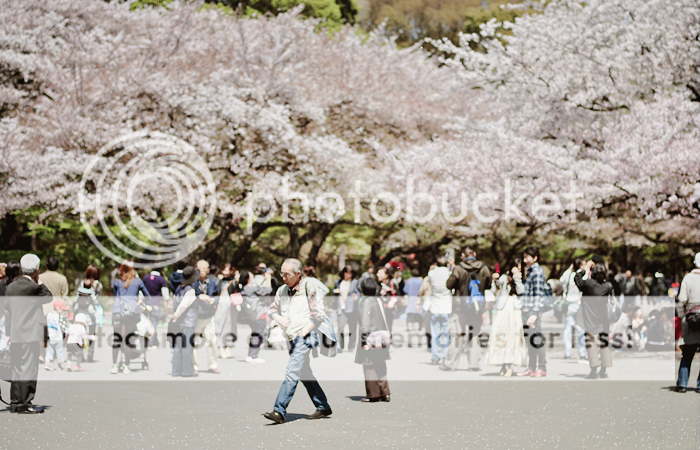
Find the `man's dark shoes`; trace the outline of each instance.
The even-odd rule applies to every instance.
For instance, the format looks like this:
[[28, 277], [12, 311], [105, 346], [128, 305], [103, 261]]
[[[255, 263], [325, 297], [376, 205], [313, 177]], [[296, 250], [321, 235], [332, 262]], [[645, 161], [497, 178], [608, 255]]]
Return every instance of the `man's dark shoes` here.
[[386, 396], [381, 397], [381, 401], [384, 402], [390, 402], [390, 395], [386, 395]]
[[319, 419], [330, 416], [332, 414], [332, 410], [331, 409], [323, 410], [318, 409], [312, 414], [307, 416], [306, 419], [312, 420], [317, 419]]
[[370, 398], [364, 397], [366, 398], [363, 398], [359, 401], [367, 403], [378, 402], [380, 401], [380, 399], [379, 397], [375, 398]]
[[687, 392], [687, 388], [679, 386], [678, 386], [673, 390], [678, 393], [685, 393]]
[[29, 407], [17, 410], [17, 414], [39, 414], [44, 413], [44, 409], [34, 406], [29, 406]]
[[283, 416], [278, 412], [276, 411], [271, 411], [273, 412], [264, 413], [263, 415], [266, 419], [270, 420], [279, 424], [283, 424], [285, 420]]

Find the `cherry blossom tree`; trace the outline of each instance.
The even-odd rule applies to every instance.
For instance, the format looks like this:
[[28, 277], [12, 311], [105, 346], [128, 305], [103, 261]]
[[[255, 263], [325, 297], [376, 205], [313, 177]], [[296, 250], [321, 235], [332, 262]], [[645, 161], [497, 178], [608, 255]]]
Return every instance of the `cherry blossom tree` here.
[[[700, 13], [696, 0], [636, 0], [591, 1], [558, 0], [540, 3], [532, 1], [523, 6], [540, 10], [509, 23], [490, 22], [482, 26], [479, 34], [462, 35], [458, 46], [446, 39], [432, 44], [452, 56], [444, 59], [444, 64], [458, 69], [462, 81], [476, 92], [470, 112], [455, 119], [448, 127], [457, 135], [391, 150], [396, 167], [413, 168], [414, 180], [438, 195], [451, 192], [451, 202], [458, 205], [460, 189], [466, 191], [472, 200], [479, 194], [498, 193], [478, 200], [481, 217], [498, 216], [493, 222], [472, 216], [465, 219], [471, 234], [487, 233], [494, 223], [509, 219], [503, 203], [508, 190], [512, 199], [525, 195], [520, 206], [530, 214], [510, 215], [513, 222], [549, 233], [556, 229], [598, 230], [612, 226], [619, 231], [610, 236], [632, 234], [645, 243], [673, 242], [688, 247], [699, 238], [700, 154], [697, 150], [700, 95], [698, 80]], [[531, 214], [537, 195], [550, 191], [559, 196], [570, 191], [572, 182], [581, 195], [573, 212], [563, 202], [558, 214], [543, 221]], [[571, 213], [575, 213], [580, 225], [570, 225]], [[486, 52], [472, 50], [474, 41]], [[509, 35], [499, 33], [499, 29], [509, 29]]]
[[[420, 48], [400, 49], [380, 32], [364, 37], [348, 26], [332, 35], [317, 31], [318, 20], [300, 20], [301, 7], [275, 17], [239, 18], [189, 2], [174, 2], [166, 9], [128, 11], [128, 6], [87, 0], [44, 3], [3, 0], [0, 15], [3, 77], [0, 139], [6, 144], [2, 172], [7, 182], [0, 210], [5, 214], [38, 204], [52, 214], [75, 214], [81, 174], [91, 156], [113, 139], [143, 128], [173, 135], [191, 144], [207, 163], [216, 180], [218, 205], [215, 228], [235, 230], [247, 214], [246, 203], [250, 196], [270, 194], [280, 210], [283, 187], [313, 196], [333, 191], [344, 197], [357, 181], [378, 190], [388, 177], [368, 142], [381, 141], [391, 146], [395, 142], [424, 140], [440, 130], [447, 119], [462, 108], [460, 99], [469, 95], [450, 68], [439, 69]], [[167, 215], [176, 192], [162, 190], [155, 199], [142, 189], [133, 207], [139, 212], [149, 208]], [[108, 207], [124, 211], [128, 199], [119, 197]], [[213, 247], [229, 237], [219, 232], [219, 242], [210, 236]], [[316, 221], [315, 207], [309, 220]]]

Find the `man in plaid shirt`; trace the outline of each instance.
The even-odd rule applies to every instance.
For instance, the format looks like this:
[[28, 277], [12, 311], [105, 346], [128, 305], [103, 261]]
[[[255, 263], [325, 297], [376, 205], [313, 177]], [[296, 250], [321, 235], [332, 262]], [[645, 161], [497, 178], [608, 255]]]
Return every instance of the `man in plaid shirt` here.
[[545, 293], [545, 275], [538, 263], [539, 257], [539, 250], [535, 247], [529, 247], [524, 250], [523, 261], [527, 267], [522, 303], [522, 315], [525, 326], [525, 338], [528, 346], [529, 362], [528, 369], [518, 374], [520, 376], [542, 377], [546, 376], [546, 348], [541, 326], [541, 314]]

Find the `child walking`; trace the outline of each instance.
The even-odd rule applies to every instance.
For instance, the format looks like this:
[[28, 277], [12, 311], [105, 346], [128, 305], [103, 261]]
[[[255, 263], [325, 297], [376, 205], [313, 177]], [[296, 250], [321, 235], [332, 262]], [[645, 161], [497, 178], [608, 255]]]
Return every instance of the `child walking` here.
[[[81, 371], [85, 370], [81, 366], [83, 355], [83, 346], [86, 340], [95, 340], [96, 336], [87, 334], [87, 316], [83, 313], [78, 313], [75, 317], [74, 322], [68, 329], [68, 335], [67, 346], [69, 355], [74, 355], [76, 362], [75, 371]], [[73, 371], [69, 361], [67, 364], [67, 371]]]
[[54, 370], [51, 366], [51, 362], [55, 357], [58, 369], [63, 370], [62, 363], [65, 361], [63, 347], [64, 337], [67, 330], [67, 323], [64, 316], [69, 309], [66, 304], [62, 299], [55, 299], [52, 304], [54, 309], [46, 315], [49, 341], [47, 342], [45, 360], [45, 370]]

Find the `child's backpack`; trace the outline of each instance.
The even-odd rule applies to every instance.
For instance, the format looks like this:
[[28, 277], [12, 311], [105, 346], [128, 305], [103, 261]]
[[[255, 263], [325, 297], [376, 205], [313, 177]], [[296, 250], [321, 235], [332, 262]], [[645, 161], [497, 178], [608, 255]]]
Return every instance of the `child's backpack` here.
[[485, 303], [485, 298], [480, 288], [480, 281], [478, 280], [476, 271], [467, 271], [467, 274], [461, 295], [461, 307], [462, 311], [475, 313], [483, 308]]

